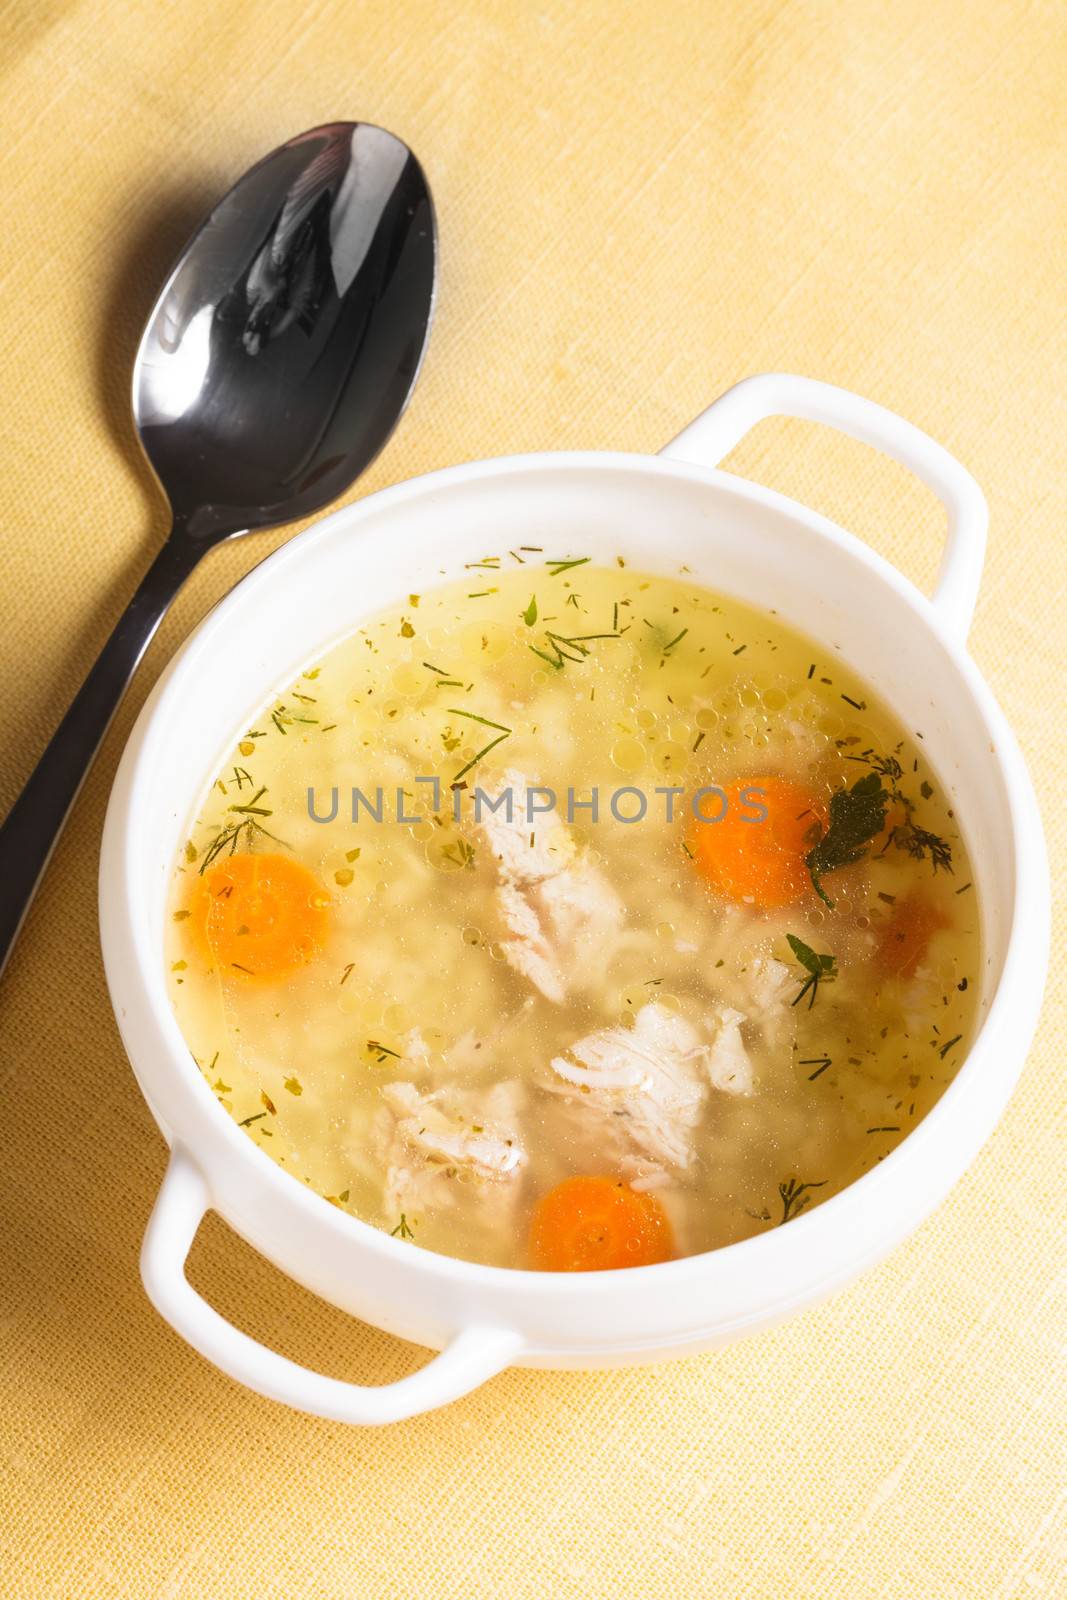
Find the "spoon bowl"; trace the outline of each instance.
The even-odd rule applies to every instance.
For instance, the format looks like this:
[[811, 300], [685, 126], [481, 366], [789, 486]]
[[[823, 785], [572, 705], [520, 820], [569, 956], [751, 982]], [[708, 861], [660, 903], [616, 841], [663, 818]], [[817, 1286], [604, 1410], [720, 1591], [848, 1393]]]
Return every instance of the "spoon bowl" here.
[[224, 538], [306, 516], [340, 495], [377, 455], [402, 413], [417, 377], [432, 316], [436, 265], [435, 223], [429, 188], [417, 159], [398, 138], [370, 124], [339, 122], [314, 129], [278, 147], [243, 176], [209, 215], [178, 260], [147, 323], [134, 366], [132, 404], [139, 440], [172, 510], [173, 527], [0, 830], [0, 973], [4, 967], [54, 845], [119, 702], [170, 601], [204, 552]]
[[142, 447], [172, 507], [177, 530], [201, 542], [302, 517], [337, 497], [378, 453], [406, 405], [420, 366], [433, 306], [436, 252], [433, 207], [423, 171], [403, 141], [371, 124], [335, 123], [313, 130], [281, 146], [248, 172], [217, 206], [185, 248], [146, 326], [133, 371], [133, 411]]

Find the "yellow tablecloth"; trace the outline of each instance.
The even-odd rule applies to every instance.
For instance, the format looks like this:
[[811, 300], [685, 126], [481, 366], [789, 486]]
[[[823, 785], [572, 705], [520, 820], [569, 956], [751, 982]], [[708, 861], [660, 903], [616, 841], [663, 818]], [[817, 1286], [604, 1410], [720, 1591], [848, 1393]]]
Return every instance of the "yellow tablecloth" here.
[[[401, 428], [357, 493], [467, 457], [564, 446], [656, 448], [737, 377], [765, 369], [799, 370], [859, 390], [918, 422], [974, 469], [992, 504], [991, 548], [972, 646], [1024, 744], [1041, 790], [1057, 872], [1064, 864], [1061, 613], [1066, 513], [1063, 477], [1066, 11], [1057, 0], [538, 0], [325, 0], [268, 5], [242, 0], [13, 0], [0, 43], [0, 326], [5, 402], [0, 418], [0, 808], [11, 801], [165, 528], [132, 439], [126, 395], [139, 328], [171, 256], [209, 200], [278, 140], [325, 119], [360, 116], [397, 130], [423, 159], [439, 206], [442, 264], [438, 318], [424, 375]], [[588, 1375], [510, 1373], [450, 1410], [382, 1432], [355, 1432], [290, 1414], [237, 1388], [193, 1355], [150, 1310], [137, 1282], [136, 1249], [163, 1166], [163, 1147], [127, 1068], [105, 996], [95, 933], [95, 869], [104, 802], [122, 741], [153, 676], [198, 616], [284, 534], [268, 534], [212, 555], [172, 611], [74, 814], [0, 993], [0, 1352], [0, 1592], [11, 1600], [109, 1596], [129, 1600], [357, 1600], [396, 1596], [939, 1600], [1066, 1594], [1060, 1484], [1063, 1185], [1062, 963], [1057, 953], [1043, 1030], [1003, 1125], [945, 1207], [888, 1263], [817, 1311], [728, 1352], [654, 1370]], [[733, 465], [837, 516], [924, 584], [934, 572], [942, 526], [931, 497], [883, 459], [814, 428], [767, 423], [738, 450]], [[214, 1223], [196, 1245], [193, 1276], [221, 1309], [297, 1359], [364, 1382], [392, 1378], [422, 1355], [321, 1306], [264, 1266]]]

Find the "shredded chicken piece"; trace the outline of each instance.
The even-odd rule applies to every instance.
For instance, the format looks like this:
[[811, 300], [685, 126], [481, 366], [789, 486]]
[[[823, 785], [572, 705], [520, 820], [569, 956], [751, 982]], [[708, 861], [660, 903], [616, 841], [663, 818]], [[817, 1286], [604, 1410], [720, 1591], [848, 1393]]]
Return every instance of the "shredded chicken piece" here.
[[502, 774], [496, 810], [485, 806], [480, 813], [480, 824], [503, 879], [522, 887], [538, 883], [569, 866], [577, 853], [577, 845], [555, 810], [541, 813], [535, 810], [533, 818], [527, 822], [529, 788], [537, 789], [537, 785], [529, 785], [523, 775], [514, 769], [508, 769]]
[[458, 1197], [457, 1184], [464, 1180], [464, 1201], [477, 1193], [502, 1228], [507, 1226], [519, 1191], [515, 1180], [528, 1159], [517, 1129], [524, 1094], [518, 1080], [508, 1080], [483, 1090], [445, 1087], [430, 1093], [420, 1092], [412, 1082], [398, 1081], [382, 1086], [383, 1106], [378, 1125], [379, 1151], [385, 1170], [383, 1201], [387, 1214], [419, 1211], [454, 1204]]
[[650, 1188], [669, 1181], [671, 1175], [688, 1167], [693, 1157], [692, 1138], [706, 1095], [702, 1069], [707, 1049], [689, 1023], [656, 1003], [639, 1010], [632, 1028], [617, 1027], [600, 1030], [574, 1043], [566, 1056], [553, 1057], [542, 1082], [547, 1091], [561, 1098], [567, 1109], [570, 1136], [588, 1138], [594, 1160], [611, 1163], [634, 1188]]
[[796, 1033], [796, 1012], [792, 1003], [800, 989], [796, 975], [786, 964], [773, 958], [758, 956], [749, 962], [741, 978], [740, 1003], [745, 1006], [748, 1021], [760, 1028], [765, 1046], [776, 1056], [782, 1056], [791, 1051]]
[[721, 1007], [718, 1016], [718, 1026], [707, 1056], [707, 1068], [710, 1081], [715, 1088], [734, 1095], [747, 1095], [753, 1093], [753, 1072], [752, 1063], [741, 1036], [741, 1024], [746, 1021], [745, 1014], [731, 1007]]
[[741, 969], [724, 978], [718, 993], [737, 1000], [739, 1008], [723, 999], [708, 1020], [713, 1033], [708, 1058], [709, 1079], [715, 1088], [736, 1095], [748, 1095], [754, 1093], [755, 1083], [753, 1062], [745, 1041], [758, 1032], [764, 1045], [775, 1057], [782, 1058], [791, 1051], [796, 1027], [795, 1012], [791, 1003], [797, 988], [795, 976], [785, 964], [771, 957], [756, 955], [745, 961]]
[[757, 956], [749, 962], [741, 979], [744, 994], [751, 1003], [753, 1020], [760, 1020], [770, 1012], [788, 1005], [791, 1000], [796, 981], [794, 975], [784, 963], [773, 958]]
[[623, 923], [624, 905], [604, 874], [584, 857], [572, 836], [553, 811], [527, 822], [528, 783], [521, 774], [511, 769], [502, 775], [500, 795], [511, 795], [510, 819], [504, 802], [496, 812], [484, 811], [480, 824], [498, 867], [497, 905], [507, 934], [501, 942], [507, 961], [550, 1001], [560, 1005], [569, 993], [600, 976]]
[[408, 1030], [403, 1040], [403, 1056], [423, 1069], [429, 1064], [431, 1057], [431, 1051], [420, 1029], [416, 1027]]

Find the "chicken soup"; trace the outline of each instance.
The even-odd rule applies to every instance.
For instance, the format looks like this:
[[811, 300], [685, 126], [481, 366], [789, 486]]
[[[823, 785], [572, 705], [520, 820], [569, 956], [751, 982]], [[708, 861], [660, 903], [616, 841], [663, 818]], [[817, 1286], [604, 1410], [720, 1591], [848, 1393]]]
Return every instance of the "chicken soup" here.
[[171, 1001], [195, 1061], [223, 1107], [267, 1154], [333, 1204], [410, 1244], [491, 1265], [580, 1271], [645, 1264], [715, 1248], [787, 1223], [878, 1164], [928, 1113], [963, 1059], [976, 1027], [980, 917], [964, 840], [919, 728], [906, 728], [828, 646], [698, 584], [523, 548], [472, 563], [464, 577], [366, 622], [254, 715], [205, 794], [173, 872], [167, 952]]

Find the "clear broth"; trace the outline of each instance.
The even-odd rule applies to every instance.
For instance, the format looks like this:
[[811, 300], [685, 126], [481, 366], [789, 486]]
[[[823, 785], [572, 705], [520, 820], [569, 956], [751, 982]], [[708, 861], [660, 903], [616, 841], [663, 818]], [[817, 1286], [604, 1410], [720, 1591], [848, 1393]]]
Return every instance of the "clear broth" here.
[[[766, 1230], [829, 1198], [885, 1157], [931, 1109], [962, 1061], [976, 1026], [980, 915], [963, 837], [920, 740], [836, 657], [778, 620], [691, 582], [584, 563], [568, 566], [533, 551], [489, 559], [465, 578], [367, 621], [260, 712], [210, 784], [174, 869], [167, 953], [172, 1004], [193, 1056], [225, 1109], [281, 1166], [338, 1206], [419, 1246], [494, 1265], [529, 1266], [528, 1228], [537, 1200], [568, 1175], [617, 1172], [660, 1196], [680, 1254], [712, 1249]], [[809, 884], [794, 904], [766, 909], [722, 896], [701, 874], [690, 794], [699, 788], [781, 775], [827, 802], [889, 759], [899, 766], [889, 824], [858, 860], [825, 876], [832, 910]], [[628, 1101], [572, 1092], [551, 1067], [587, 1037], [633, 1026], [650, 1004], [709, 1045], [727, 1007], [742, 1015], [736, 1031], [751, 1068], [751, 1093], [716, 1088], [699, 1056], [700, 1109], [685, 1112], [685, 1163], [639, 1174], [620, 1129]], [[508, 773], [556, 791], [563, 832], [547, 836], [609, 888], [623, 908], [609, 932], [558, 954], [563, 998], [548, 998], [515, 963], [514, 933], [502, 915], [499, 852], [471, 814], [475, 784], [492, 795]], [[231, 852], [281, 852], [306, 866], [322, 886], [328, 932], [313, 958], [272, 982], [217, 957], [198, 930], [197, 888]], [[399, 1140], [395, 1083], [411, 1084], [419, 1098], [445, 1090], [445, 1113], [469, 1131], [490, 1125], [523, 1153], [518, 1169], [494, 1175]], [[881, 961], [901, 905], [921, 902], [931, 931], [905, 972]], [[772, 962], [779, 993], [772, 1013], [752, 1020], [752, 977]], [[835, 971], [799, 997], [809, 974], [787, 940], [834, 957]], [[616, 821], [609, 798], [624, 787], [648, 797], [643, 821]], [[381, 803], [382, 821], [351, 805], [352, 788]], [[923, 838], [941, 840], [952, 860], [935, 865]], [[596, 787], [601, 803], [597, 822], [580, 805]], [[683, 789], [669, 822], [662, 787]], [[567, 823], [567, 791], [580, 803]]]

